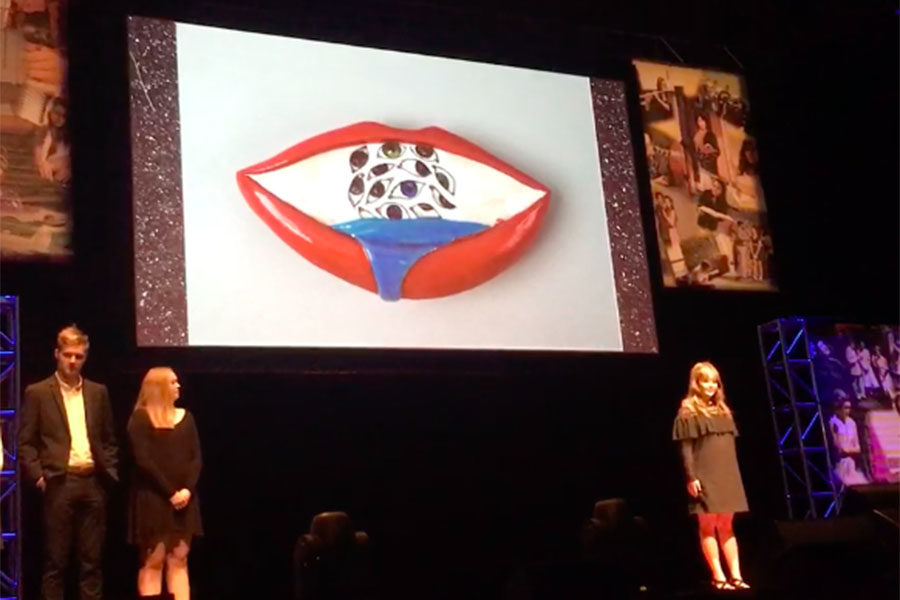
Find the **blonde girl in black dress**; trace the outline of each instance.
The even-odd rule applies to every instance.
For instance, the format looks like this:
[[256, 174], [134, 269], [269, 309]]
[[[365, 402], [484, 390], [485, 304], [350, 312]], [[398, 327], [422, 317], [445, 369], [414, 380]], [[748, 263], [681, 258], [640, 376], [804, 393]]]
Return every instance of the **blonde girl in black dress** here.
[[[682, 403], [673, 427], [673, 438], [680, 443], [687, 482], [687, 490], [691, 498], [690, 512], [697, 515], [701, 549], [712, 574], [712, 587], [721, 590], [749, 589], [741, 574], [737, 541], [734, 535], [732, 524], [734, 513], [749, 510], [737, 461], [734, 439], [737, 432], [731, 409], [727, 406], [719, 372], [711, 363], [701, 362], [694, 365], [690, 373], [688, 392]], [[731, 577], [727, 578], [722, 568], [719, 549], [720, 545]]]
[[180, 384], [173, 370], [166, 367], [155, 367], [145, 375], [134, 410], [128, 424], [128, 433], [136, 468], [130, 492], [129, 515], [129, 541], [139, 548], [141, 563], [138, 574], [138, 590], [141, 597], [161, 598], [162, 582], [164, 571], [167, 590], [177, 600], [190, 600], [190, 590], [187, 559], [193, 537], [203, 534], [196, 489], [201, 467], [201, 457], [198, 435], [192, 415], [187, 411], [174, 405], [180, 394]]

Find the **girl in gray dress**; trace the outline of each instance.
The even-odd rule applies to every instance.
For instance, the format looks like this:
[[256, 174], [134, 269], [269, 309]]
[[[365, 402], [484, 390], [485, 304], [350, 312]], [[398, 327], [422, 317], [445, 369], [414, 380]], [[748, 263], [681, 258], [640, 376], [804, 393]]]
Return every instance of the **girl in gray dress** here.
[[[688, 392], [682, 403], [673, 427], [673, 438], [680, 443], [687, 482], [687, 490], [691, 498], [689, 510], [698, 517], [701, 550], [712, 573], [712, 586], [719, 590], [749, 589], [741, 574], [737, 544], [732, 525], [734, 512], [748, 511], [747, 503], [736, 456], [734, 440], [738, 433], [731, 410], [726, 403], [720, 374], [711, 363], [701, 362], [694, 365], [690, 373]], [[720, 545], [731, 575], [730, 579], [725, 576], [720, 559]]]

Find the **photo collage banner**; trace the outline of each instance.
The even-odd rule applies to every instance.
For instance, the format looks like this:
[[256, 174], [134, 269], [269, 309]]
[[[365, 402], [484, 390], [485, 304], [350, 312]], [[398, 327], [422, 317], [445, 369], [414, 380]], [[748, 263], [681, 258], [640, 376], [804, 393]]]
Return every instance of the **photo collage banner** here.
[[773, 291], [777, 289], [772, 270], [773, 246], [759, 174], [759, 159], [755, 140], [747, 130], [749, 107], [744, 80], [736, 74], [636, 60], [634, 64], [639, 82], [644, 141], [659, 244], [662, 276], [666, 287], [692, 286], [728, 290]]
[[65, 18], [66, 4], [64, 0], [0, 0], [0, 140], [0, 259], [21, 261], [64, 261], [71, 255], [71, 208], [69, 198], [69, 185], [71, 177], [70, 142], [66, 123], [67, 119]]

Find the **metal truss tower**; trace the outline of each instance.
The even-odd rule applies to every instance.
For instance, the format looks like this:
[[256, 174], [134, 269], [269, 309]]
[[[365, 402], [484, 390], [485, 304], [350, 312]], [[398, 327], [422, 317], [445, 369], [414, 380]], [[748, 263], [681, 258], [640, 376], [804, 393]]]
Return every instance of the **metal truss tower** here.
[[759, 341], [782, 474], [789, 519], [810, 519], [831, 517], [839, 514], [843, 488], [835, 484], [819, 396], [809, 344], [806, 319], [797, 317], [777, 319], [758, 327]]
[[0, 600], [16, 600], [22, 598], [21, 521], [21, 507], [19, 471], [17, 460], [17, 427], [20, 399], [18, 298], [13, 296], [0, 296], [0, 425], [2, 429], [3, 451], [3, 467], [0, 473], [0, 532], [4, 548], [0, 552]]

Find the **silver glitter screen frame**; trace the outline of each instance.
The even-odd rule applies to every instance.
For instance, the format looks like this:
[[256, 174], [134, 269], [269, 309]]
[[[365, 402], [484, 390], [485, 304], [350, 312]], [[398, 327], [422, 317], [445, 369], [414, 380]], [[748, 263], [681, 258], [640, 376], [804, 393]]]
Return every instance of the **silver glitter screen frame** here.
[[[134, 230], [136, 340], [139, 347], [189, 346], [187, 319], [183, 209], [175, 22], [131, 17], [128, 21], [130, 78]], [[657, 353], [658, 349], [645, 242], [640, 211], [633, 147], [629, 130], [624, 83], [594, 78], [590, 84], [611, 248], [623, 353]]]

